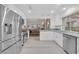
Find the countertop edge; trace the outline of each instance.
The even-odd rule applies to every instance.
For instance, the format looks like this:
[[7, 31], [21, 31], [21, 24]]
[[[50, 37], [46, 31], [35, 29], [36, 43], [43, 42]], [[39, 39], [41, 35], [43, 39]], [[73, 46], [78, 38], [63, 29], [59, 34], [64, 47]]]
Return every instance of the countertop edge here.
[[79, 37], [79, 32], [68, 31], [56, 30], [39, 30], [45, 32], [50, 31], [60, 33], [69, 35], [77, 37]]

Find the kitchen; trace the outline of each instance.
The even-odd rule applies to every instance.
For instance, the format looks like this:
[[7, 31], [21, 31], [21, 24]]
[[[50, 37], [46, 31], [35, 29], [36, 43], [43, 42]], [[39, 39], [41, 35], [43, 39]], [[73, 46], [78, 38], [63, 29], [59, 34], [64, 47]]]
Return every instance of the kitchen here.
[[[1, 26], [0, 27], [0, 48], [1, 46], [0, 51], [0, 53], [5, 54], [15, 53], [13, 54], [20, 53], [21, 51], [21, 55], [23, 53], [34, 53], [32, 54], [37, 53], [39, 54], [39, 53], [43, 54], [46, 53], [47, 55], [47, 53], [51, 54], [49, 53], [56, 54], [79, 54], [79, 7], [78, 9], [79, 5], [77, 4], [57, 4], [59, 5], [55, 4], [36, 4], [38, 5], [34, 4], [1, 4], [0, 7], [1, 7], [0, 12], [1, 10], [0, 16], [1, 20], [0, 21]], [[25, 30], [26, 36], [24, 38], [24, 46], [21, 46], [22, 42], [23, 42], [22, 37], [21, 33], [22, 34], [23, 33], [21, 28], [23, 24], [25, 25], [26, 29], [25, 28], [26, 32]], [[19, 52], [16, 52], [17, 51]]]
[[[64, 49], [65, 52], [69, 54], [78, 54], [79, 52], [79, 9], [77, 8], [71, 8], [67, 10], [64, 15], [66, 16], [62, 17], [62, 28], [59, 29], [60, 28], [56, 29], [58, 28], [55, 28], [51, 30], [41, 30], [40, 33], [40, 40], [52, 40], [56, 41], [57, 44]], [[72, 11], [71, 12], [71, 10], [72, 10]], [[70, 13], [69, 14], [69, 12], [70, 12]], [[49, 37], [49, 35], [50, 35], [50, 36]], [[53, 40], [53, 38], [54, 38], [54, 39]]]
[[[33, 24], [40, 22], [38, 23], [40, 23], [38, 31], [40, 31], [38, 33], [40, 34], [38, 35], [40, 39], [38, 40], [42, 41], [47, 40], [48, 41], [52, 41], [52, 40], [56, 42], [62, 49], [64, 49], [65, 52], [69, 54], [78, 54], [79, 52], [79, 32], [78, 34], [79, 30], [79, 19], [78, 21], [79, 17], [79, 9], [76, 7], [77, 8], [73, 7], [75, 8], [70, 8], [65, 11], [64, 16], [60, 17], [60, 15], [58, 15], [56, 16], [56, 20], [57, 20], [57, 18], [62, 20], [57, 21], [54, 20], [55, 21], [51, 22], [52, 21], [50, 16], [38, 18], [35, 19], [39, 22], [33, 22], [35, 23]], [[51, 27], [52, 24], [50, 23], [54, 23], [53, 27], [52, 25]], [[31, 19], [32, 21], [34, 20], [32, 19]], [[27, 23], [29, 23], [28, 21]], [[40, 20], [42, 21], [39, 21]]]

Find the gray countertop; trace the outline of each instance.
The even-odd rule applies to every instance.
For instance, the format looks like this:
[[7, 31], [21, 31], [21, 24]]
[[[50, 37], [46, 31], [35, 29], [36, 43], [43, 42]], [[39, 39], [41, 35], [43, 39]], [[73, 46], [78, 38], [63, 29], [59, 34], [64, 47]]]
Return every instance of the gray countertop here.
[[47, 31], [45, 32], [50, 31], [52, 31], [60, 33], [69, 35], [77, 37], [79, 37], [79, 32], [68, 31], [56, 30], [51, 29], [49, 30], [39, 30], [42, 31]]

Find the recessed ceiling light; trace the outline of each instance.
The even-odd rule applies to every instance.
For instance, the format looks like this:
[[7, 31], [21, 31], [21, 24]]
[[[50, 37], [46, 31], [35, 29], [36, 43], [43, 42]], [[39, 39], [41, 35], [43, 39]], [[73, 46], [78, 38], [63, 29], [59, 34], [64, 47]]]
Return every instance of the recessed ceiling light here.
[[54, 11], [52, 10], [49, 12], [54, 13]]
[[66, 8], [63, 8], [63, 10], [66, 10]]
[[28, 10], [28, 13], [31, 13], [31, 10]]

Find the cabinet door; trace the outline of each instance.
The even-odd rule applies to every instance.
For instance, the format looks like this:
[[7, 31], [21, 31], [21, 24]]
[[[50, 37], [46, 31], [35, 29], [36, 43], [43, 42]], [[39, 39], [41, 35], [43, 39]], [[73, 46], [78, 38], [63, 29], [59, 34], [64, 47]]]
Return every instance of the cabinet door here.
[[2, 45], [0, 40], [0, 42], [0, 53], [1, 51]]
[[54, 35], [52, 31], [46, 31], [48, 32], [44, 31], [45, 32], [41, 31], [40, 34], [40, 40], [54, 40], [53, 34]]
[[79, 38], [77, 38], [77, 52], [79, 55]]
[[61, 33], [56, 33], [56, 41], [62, 48], [63, 46], [63, 34]]

